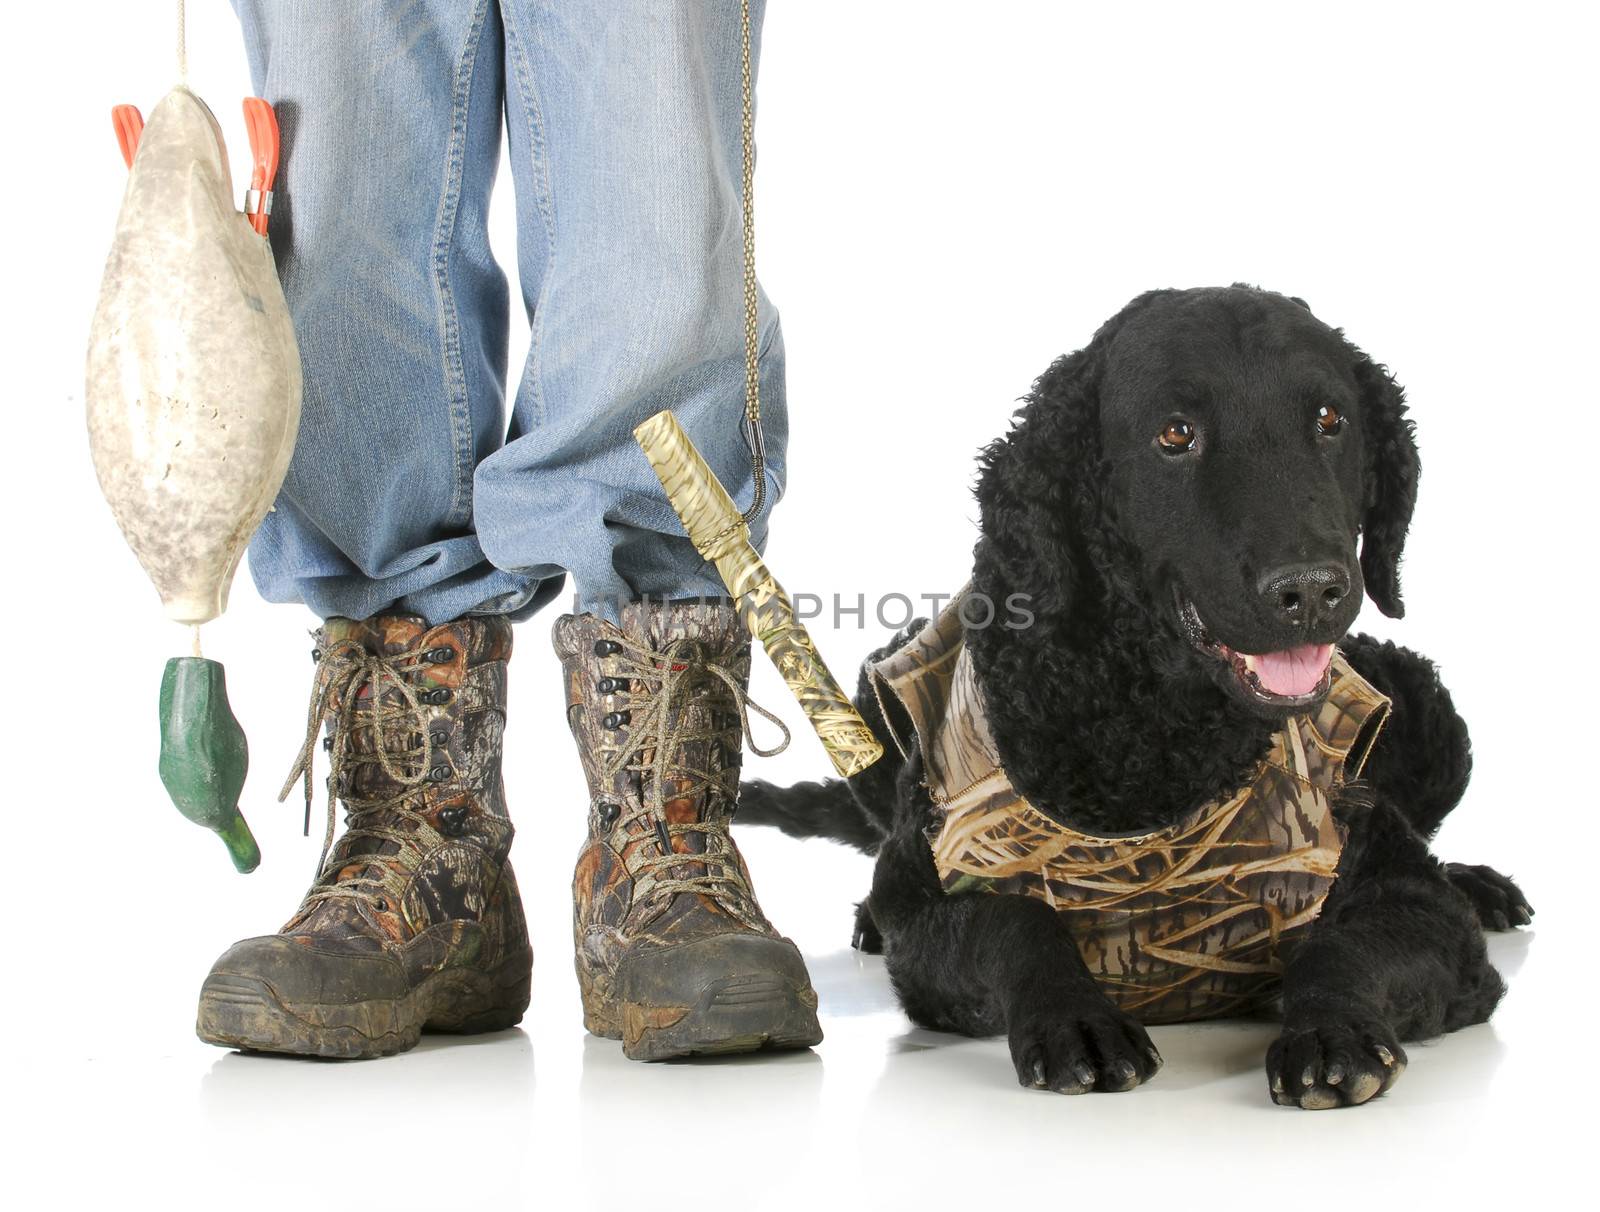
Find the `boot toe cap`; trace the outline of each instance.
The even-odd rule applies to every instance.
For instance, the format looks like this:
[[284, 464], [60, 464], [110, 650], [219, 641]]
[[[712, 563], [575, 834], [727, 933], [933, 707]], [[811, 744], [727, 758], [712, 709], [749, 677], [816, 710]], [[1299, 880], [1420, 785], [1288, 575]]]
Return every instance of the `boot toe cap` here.
[[340, 1005], [404, 997], [409, 986], [401, 964], [387, 952], [366, 953], [317, 945], [281, 934], [243, 940], [230, 947], [214, 964], [205, 984], [209, 990], [227, 984], [230, 979], [260, 982], [285, 1004]]
[[625, 1053], [636, 1059], [664, 1059], [675, 1056], [813, 1046], [823, 1038], [816, 1014], [817, 999], [799, 951], [786, 939], [746, 933], [727, 933], [662, 948], [641, 949], [625, 957], [617, 972], [617, 997], [620, 1004]]

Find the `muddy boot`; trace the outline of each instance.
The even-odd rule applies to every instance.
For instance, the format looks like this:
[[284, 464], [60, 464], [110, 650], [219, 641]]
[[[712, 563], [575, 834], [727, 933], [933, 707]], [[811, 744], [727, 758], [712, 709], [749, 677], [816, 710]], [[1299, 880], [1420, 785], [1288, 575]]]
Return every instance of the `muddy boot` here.
[[797, 948], [773, 929], [756, 902], [748, 872], [728, 831], [736, 800], [746, 715], [750, 644], [736, 613], [726, 604], [690, 603], [627, 605], [620, 629], [592, 615], [564, 616], [555, 624], [554, 641], [566, 675], [568, 714], [591, 792], [587, 842], [580, 855], [574, 879], [576, 960], [588, 1030], [622, 1041], [626, 1056], [642, 1060], [815, 1045], [821, 1040], [816, 996]]
[[[512, 838], [500, 776], [511, 626], [501, 617], [466, 618], [432, 628], [416, 616], [392, 615], [361, 621], [333, 617], [316, 633], [316, 673], [306, 746], [289, 781], [304, 773], [309, 814], [312, 755], [325, 721], [331, 766], [327, 832], [320, 874], [293, 917], [278, 934], [238, 942], [217, 961], [201, 990], [197, 1030], [202, 1040], [226, 1047], [347, 1058], [387, 1055], [415, 1046], [422, 1031], [486, 1032], [515, 1025], [528, 1005], [532, 958], [520, 898], [507, 856]], [[334, 793], [345, 803], [347, 830], [333, 845]]]

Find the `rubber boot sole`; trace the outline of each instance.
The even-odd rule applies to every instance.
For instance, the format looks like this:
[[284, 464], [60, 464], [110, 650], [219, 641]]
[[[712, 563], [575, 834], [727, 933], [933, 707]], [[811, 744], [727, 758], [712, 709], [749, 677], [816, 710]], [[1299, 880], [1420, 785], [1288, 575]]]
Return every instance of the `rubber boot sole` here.
[[235, 1049], [336, 1059], [366, 1059], [392, 1055], [415, 1047], [423, 1031], [470, 1034], [507, 1029], [521, 1021], [531, 995], [531, 953], [507, 959], [494, 969], [449, 968], [433, 973], [402, 997], [335, 1003], [295, 1002], [282, 998], [267, 979], [246, 973], [212, 972], [202, 986], [196, 1028], [198, 1037], [209, 1044]]
[[586, 1027], [594, 1034], [622, 1040], [625, 1057], [642, 1061], [812, 1047], [824, 1038], [816, 1013], [818, 1001], [799, 953], [788, 940], [732, 933], [624, 957], [613, 980], [597, 979], [580, 962], [578, 975], [583, 996]]

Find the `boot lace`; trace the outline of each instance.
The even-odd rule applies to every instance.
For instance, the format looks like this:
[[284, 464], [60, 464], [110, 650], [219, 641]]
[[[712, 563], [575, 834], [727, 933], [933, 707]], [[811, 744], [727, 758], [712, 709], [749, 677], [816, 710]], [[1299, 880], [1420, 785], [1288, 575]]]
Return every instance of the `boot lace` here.
[[[410, 677], [428, 666], [417, 651], [392, 658], [369, 653], [358, 641], [334, 641], [321, 655], [309, 707], [304, 742], [277, 798], [285, 801], [297, 780], [303, 778], [307, 835], [312, 812], [314, 755], [324, 724], [331, 724], [326, 824], [316, 880], [302, 907], [338, 897], [363, 901], [382, 911], [398, 901], [404, 881], [377, 850], [341, 861], [334, 871], [328, 869], [336, 828], [336, 789], [347, 786], [343, 777], [357, 767], [375, 765], [402, 789], [391, 795], [370, 798], [344, 793], [346, 841], [365, 837], [396, 844], [398, 854], [410, 849], [419, 854], [443, 838], [416, 806], [428, 776], [425, 741], [430, 716]], [[356, 728], [372, 728], [373, 753], [355, 753], [350, 742]]]
[[[630, 689], [642, 686], [645, 705], [630, 721], [627, 741], [610, 748], [601, 770], [607, 782], [625, 772], [635, 775], [646, 788], [637, 805], [625, 811], [619, 822], [623, 827], [641, 821], [656, 837], [658, 853], [635, 855], [628, 864], [638, 898], [652, 917], [680, 893], [700, 894], [710, 898], [753, 927], [761, 916], [729, 832], [732, 812], [717, 809], [737, 802], [739, 770], [732, 764], [713, 769], [712, 746], [706, 745], [706, 770], [683, 763], [686, 745], [727, 739], [728, 729], [717, 727], [714, 706], [703, 702], [725, 688], [737, 709], [739, 721], [732, 740], [746, 743], [757, 756], [770, 757], [785, 751], [792, 737], [783, 721], [749, 697], [735, 672], [708, 658], [694, 640], [676, 639], [657, 652], [624, 637], [614, 638], [621, 650], [614, 655], [619, 675], [628, 678]], [[670, 781], [676, 798], [705, 793], [706, 805], [697, 822], [675, 823], [667, 820], [665, 790]], [[764, 750], [754, 739], [749, 721], [752, 710], [778, 727], [783, 737], [775, 747]], [[702, 850], [677, 851], [672, 842], [692, 834], [702, 838]], [[692, 727], [690, 714], [700, 715], [705, 724]], [[699, 705], [706, 709], [695, 714], [685, 709]]]

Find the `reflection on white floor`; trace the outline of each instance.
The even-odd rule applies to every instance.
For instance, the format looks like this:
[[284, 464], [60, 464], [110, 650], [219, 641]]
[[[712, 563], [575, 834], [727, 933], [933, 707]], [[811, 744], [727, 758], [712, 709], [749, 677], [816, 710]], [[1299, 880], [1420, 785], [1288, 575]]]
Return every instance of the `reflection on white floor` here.
[[[1275, 1028], [1265, 1021], [1155, 1028], [1166, 1068], [1140, 1092], [1070, 1098], [1018, 1088], [1002, 1040], [976, 1041], [913, 1028], [898, 1010], [880, 960], [841, 950], [808, 957], [825, 1013], [826, 1041], [816, 1051], [648, 1066], [625, 1061], [616, 1044], [583, 1035], [563, 998], [541, 998], [523, 1029], [471, 1039], [428, 1037], [413, 1053], [377, 1062], [315, 1062], [217, 1052], [177, 1036], [164, 1056], [110, 1048], [76, 1066], [56, 1058], [50, 1081], [28, 1053], [19, 1058], [35, 1116], [23, 1165], [49, 1163], [55, 1189], [119, 1199], [130, 1177], [171, 1207], [198, 1207], [213, 1198], [233, 1207], [487, 1207], [490, 1201], [557, 1207], [894, 1207], [941, 1198], [1028, 1197], [1044, 1207], [1091, 1190], [1129, 1190], [1127, 1208], [1145, 1207], [1144, 1184], [1194, 1179], [1240, 1203], [1238, 1182], [1287, 1197], [1295, 1183], [1325, 1192], [1343, 1185], [1346, 1166], [1358, 1188], [1380, 1176], [1392, 1192], [1463, 1184], [1483, 1193], [1553, 1175], [1575, 1121], [1543, 1118], [1527, 1095], [1548, 1077], [1541, 1062], [1554, 1036], [1510, 999], [1497, 1022], [1413, 1049], [1410, 1069], [1391, 1095], [1365, 1108], [1322, 1114], [1276, 1108], [1267, 1100], [1260, 1062]], [[1494, 958], [1516, 983], [1535, 942], [1529, 933], [1493, 940]]]

